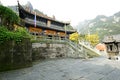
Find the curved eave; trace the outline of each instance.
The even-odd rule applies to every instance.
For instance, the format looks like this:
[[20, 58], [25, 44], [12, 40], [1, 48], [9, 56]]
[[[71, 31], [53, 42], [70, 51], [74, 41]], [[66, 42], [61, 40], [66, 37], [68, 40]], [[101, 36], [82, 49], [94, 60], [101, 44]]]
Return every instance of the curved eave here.
[[105, 44], [110, 43], [116, 43], [116, 41], [114, 40], [103, 40], [103, 43], [107, 43]]
[[110, 43], [120, 43], [120, 41], [103, 41], [103, 43], [109, 44]]
[[108, 43], [114, 43], [114, 41], [112, 42], [107, 41], [103, 41], [103, 43], [107, 44]]
[[[56, 22], [61, 24], [68, 25], [71, 23], [66, 23], [59, 21], [47, 16], [42, 14], [41, 15], [37, 15], [36, 13], [36, 17], [40, 17], [44, 19]], [[19, 13], [21, 10], [27, 14], [29, 14], [33, 16], [35, 15], [33, 13], [26, 10], [18, 3]]]
[[77, 32], [75, 31], [66, 31], [67, 34], [71, 34]]

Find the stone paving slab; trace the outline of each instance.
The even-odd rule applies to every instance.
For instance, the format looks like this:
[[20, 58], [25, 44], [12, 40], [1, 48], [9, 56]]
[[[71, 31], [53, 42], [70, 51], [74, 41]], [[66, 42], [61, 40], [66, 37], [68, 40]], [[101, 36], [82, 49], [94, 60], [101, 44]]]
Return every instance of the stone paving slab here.
[[87, 59], [89, 60], [75, 59], [57, 59], [41, 61], [37, 62], [34, 66], [27, 68], [16, 70], [8, 71], [4, 72], [0, 72], [0, 80], [120, 80], [120, 61], [110, 60], [104, 57], [97, 57], [99, 58]]

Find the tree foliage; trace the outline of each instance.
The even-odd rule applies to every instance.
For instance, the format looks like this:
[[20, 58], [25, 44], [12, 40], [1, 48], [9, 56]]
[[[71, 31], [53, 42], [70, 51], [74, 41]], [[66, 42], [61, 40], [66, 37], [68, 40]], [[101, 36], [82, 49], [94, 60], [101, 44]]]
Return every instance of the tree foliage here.
[[78, 42], [79, 38], [79, 35], [76, 31], [75, 33], [71, 34], [69, 38], [72, 42], [73, 41]]
[[82, 41], [80, 42], [84, 41], [87, 41], [88, 42], [93, 46], [94, 46], [99, 43], [99, 38], [98, 34], [92, 34], [88, 35], [82, 34], [78, 34], [77, 32], [72, 34], [71, 34], [69, 38], [70, 40], [75, 42]]
[[18, 43], [22, 41], [22, 39], [26, 38], [30, 38], [30, 36], [28, 32], [27, 33], [26, 29], [21, 27], [17, 28], [17, 30], [16, 31], [12, 31], [8, 30], [5, 26], [0, 26], [0, 44], [4, 43], [6, 41], [13, 40], [17, 42]]
[[13, 25], [18, 23], [19, 22], [19, 18], [17, 14], [10, 9], [4, 6], [0, 5], [0, 15], [1, 21], [1, 25], [8, 26], [6, 27], [10, 30], [13, 30]]
[[92, 34], [88, 35], [85, 35], [85, 37], [86, 41], [90, 42], [91, 45], [94, 46], [99, 43], [99, 38], [98, 34]]

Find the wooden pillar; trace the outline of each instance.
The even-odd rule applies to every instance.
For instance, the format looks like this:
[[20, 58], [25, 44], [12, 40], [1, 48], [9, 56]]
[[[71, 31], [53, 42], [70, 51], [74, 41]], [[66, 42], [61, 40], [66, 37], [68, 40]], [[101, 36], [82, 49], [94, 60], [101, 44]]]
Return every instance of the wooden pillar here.
[[51, 21], [49, 19], [47, 22], [47, 27], [50, 27], [51, 25]]

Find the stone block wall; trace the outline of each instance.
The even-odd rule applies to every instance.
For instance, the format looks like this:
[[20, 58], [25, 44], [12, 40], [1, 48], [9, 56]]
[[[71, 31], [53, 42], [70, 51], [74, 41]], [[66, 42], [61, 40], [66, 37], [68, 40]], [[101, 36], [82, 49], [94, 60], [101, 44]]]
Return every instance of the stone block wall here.
[[43, 59], [50, 58], [54, 58], [65, 57], [67, 52], [67, 45], [65, 44], [59, 44], [51, 43], [53, 44], [49, 43], [32, 43], [32, 59], [35, 60]]
[[67, 44], [65, 43], [61, 44], [63, 43], [60, 44], [58, 43], [32, 43], [32, 57], [33, 61], [36, 60], [42, 59], [55, 58], [62, 58], [60, 57], [65, 58], [65, 57], [70, 58], [83, 58], [83, 55], [80, 54], [82, 53], [75, 50]]
[[21, 43], [17, 43], [14, 41], [9, 41], [2, 44], [0, 44], [0, 71], [2, 71], [14, 69], [25, 67], [31, 66], [32, 64], [32, 45], [29, 39], [24, 39]]

